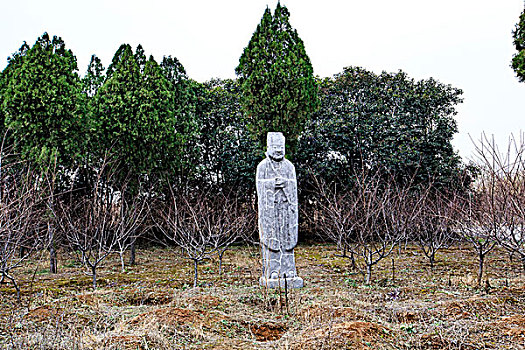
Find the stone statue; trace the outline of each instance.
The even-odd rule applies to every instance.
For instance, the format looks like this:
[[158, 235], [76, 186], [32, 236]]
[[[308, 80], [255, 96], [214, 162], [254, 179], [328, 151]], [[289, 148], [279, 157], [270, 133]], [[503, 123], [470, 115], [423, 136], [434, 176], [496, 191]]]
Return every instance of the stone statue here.
[[285, 152], [285, 138], [281, 132], [269, 132], [267, 136], [267, 157], [257, 166], [256, 183], [258, 202], [258, 222], [260, 239], [262, 250], [263, 271], [259, 284], [272, 288], [278, 287], [299, 288], [303, 287], [303, 279], [297, 276], [294, 257], [294, 248], [297, 244], [298, 234], [298, 213], [297, 186], [295, 169], [292, 163], [284, 158]]

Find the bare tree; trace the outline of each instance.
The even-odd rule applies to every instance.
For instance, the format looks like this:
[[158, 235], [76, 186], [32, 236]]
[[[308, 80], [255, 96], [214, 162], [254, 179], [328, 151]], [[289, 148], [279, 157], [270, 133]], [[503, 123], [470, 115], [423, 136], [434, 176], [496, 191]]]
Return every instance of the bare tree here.
[[[393, 249], [401, 240], [405, 238], [412, 222], [421, 210], [422, 199], [412, 192], [411, 184], [401, 185], [395, 182], [393, 178], [379, 171], [374, 172], [367, 169], [362, 169], [355, 173], [353, 186], [348, 188], [338, 187], [337, 183], [330, 186], [318, 183], [317, 188], [320, 200], [317, 204], [319, 212], [313, 216], [314, 224], [318, 231], [336, 243], [344, 257], [349, 252], [353, 264], [363, 273], [364, 283], [370, 284], [373, 266], [390, 255]], [[354, 259], [354, 255], [360, 256], [362, 260]]]
[[431, 271], [434, 271], [436, 255], [440, 249], [448, 247], [455, 237], [454, 229], [457, 221], [457, 214], [458, 194], [454, 192], [450, 193], [445, 193], [435, 190], [430, 186], [428, 190], [429, 194], [425, 195], [420, 214], [415, 219], [414, 225], [412, 227], [413, 231], [412, 235], [415, 240], [424, 254], [429, 260]]
[[492, 238], [509, 252], [519, 254], [525, 270], [525, 134], [520, 134], [519, 140], [511, 136], [505, 150], [501, 151], [495, 143], [493, 138], [489, 139], [485, 134], [476, 145], [477, 160], [482, 171], [481, 180], [477, 186], [478, 194], [484, 198], [485, 205], [487, 225], [490, 225]]
[[359, 204], [355, 197], [355, 194], [351, 188], [346, 188], [337, 184], [327, 184], [314, 178], [315, 187], [318, 199], [313, 207], [316, 211], [304, 215], [309, 220], [310, 220], [318, 235], [323, 239], [328, 239], [335, 243], [342, 257], [349, 258], [354, 269], [356, 268], [355, 256], [356, 232], [358, 209]]
[[239, 199], [238, 195], [225, 195], [219, 194], [212, 200], [213, 210], [216, 212], [212, 220], [215, 237], [211, 240], [215, 249], [216, 249], [219, 262], [219, 275], [222, 275], [222, 264], [224, 254], [234, 242], [247, 236], [254, 226], [256, 216], [252, 208], [246, 205]]
[[121, 267], [121, 271], [125, 273], [125, 263], [124, 256], [126, 251], [135, 245], [136, 241], [152, 226], [146, 222], [149, 216], [148, 193], [136, 193], [133, 195], [126, 195], [127, 188], [124, 187], [118, 200], [115, 204], [116, 214], [116, 222], [115, 233], [117, 245], [116, 249], [120, 257]]
[[46, 233], [42, 236], [49, 253], [49, 273], [54, 274], [58, 273], [58, 262], [57, 251], [62, 242], [60, 232], [57, 228], [55, 205], [57, 196], [58, 198], [57, 188], [57, 160], [55, 156], [53, 161], [47, 166], [47, 170], [42, 173], [40, 177], [41, 186], [44, 191], [43, 196], [42, 207], [41, 214], [42, 212], [41, 220], [44, 227], [42, 231]]
[[406, 184], [400, 184], [390, 177], [380, 172], [370, 173], [364, 169], [356, 178], [356, 201], [359, 209], [355, 218], [357, 222], [356, 237], [358, 254], [363, 258], [366, 271], [364, 283], [369, 284], [371, 280], [372, 268], [382, 260], [389, 256], [395, 246], [406, 237], [411, 222], [419, 213], [421, 209], [421, 199], [413, 200], [411, 181]]
[[87, 269], [87, 273], [92, 277], [92, 285], [96, 290], [97, 282], [97, 269], [106, 258], [115, 251], [119, 241], [126, 238], [125, 234], [129, 234], [130, 230], [123, 230], [119, 232], [120, 219], [119, 210], [119, 201], [122, 194], [112, 190], [107, 184], [107, 180], [114, 176], [114, 169], [106, 158], [99, 169], [93, 187], [86, 195], [72, 201], [62, 201], [57, 204], [55, 210], [60, 229], [71, 249], [76, 253], [79, 260]]
[[507, 224], [505, 218], [505, 212], [508, 210], [511, 198], [501, 191], [501, 180], [498, 162], [498, 158], [499, 154], [494, 143], [490, 143], [484, 135], [480, 144], [476, 146], [478, 167], [481, 172], [473, 188], [462, 201], [458, 208], [459, 214], [457, 227], [459, 232], [470, 245], [478, 256], [478, 285], [481, 285], [484, 272], [486, 258], [491, 251], [497, 246], [497, 238], [506, 230]]
[[41, 246], [41, 242], [35, 228], [38, 216], [36, 212], [37, 205], [40, 195], [34, 174], [29, 166], [16, 161], [6, 161], [6, 153], [2, 146], [0, 150], [0, 276], [0, 284], [7, 280], [12, 283], [16, 291], [18, 300], [20, 300], [20, 288], [12, 271], [20, 267], [33, 251]]
[[461, 213], [458, 222], [458, 230], [463, 238], [471, 247], [477, 255], [478, 259], [478, 285], [481, 285], [484, 272], [484, 264], [487, 256], [497, 246], [497, 242], [495, 238], [498, 231], [500, 231], [502, 223], [499, 219], [499, 216], [492, 206], [492, 202], [490, 196], [482, 190], [470, 195], [458, 209]]
[[219, 193], [212, 194], [208, 191], [195, 190], [189, 193], [179, 193], [171, 192], [167, 202], [160, 204], [156, 216], [157, 226], [162, 234], [161, 241], [167, 244], [174, 244], [178, 246], [185, 252], [186, 258], [193, 261], [194, 273], [193, 286], [196, 287], [198, 282], [198, 264], [204, 260], [210, 258], [215, 254], [219, 255], [219, 267], [222, 271], [222, 256], [227, 248], [240, 237], [248, 222], [245, 217], [241, 216], [242, 211], [237, 201]]

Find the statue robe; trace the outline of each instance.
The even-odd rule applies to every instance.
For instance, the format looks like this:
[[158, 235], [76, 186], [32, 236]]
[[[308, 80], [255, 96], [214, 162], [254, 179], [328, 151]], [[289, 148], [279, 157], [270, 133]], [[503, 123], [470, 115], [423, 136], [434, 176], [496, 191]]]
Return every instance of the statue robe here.
[[[298, 233], [298, 215], [297, 186], [295, 169], [292, 163], [285, 159], [276, 163], [267, 157], [257, 166], [256, 182], [259, 214], [258, 219], [260, 240], [263, 254], [263, 278], [270, 279], [283, 278], [285, 274], [287, 278], [295, 277], [296, 273], [293, 249], [297, 245]], [[283, 188], [276, 188], [277, 177], [283, 179]]]

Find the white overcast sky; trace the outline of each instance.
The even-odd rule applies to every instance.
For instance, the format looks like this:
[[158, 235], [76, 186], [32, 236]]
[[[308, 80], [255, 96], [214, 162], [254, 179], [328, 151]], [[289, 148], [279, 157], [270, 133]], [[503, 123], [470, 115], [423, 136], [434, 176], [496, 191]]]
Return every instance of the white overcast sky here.
[[[314, 68], [314, 74], [324, 77], [341, 72], [345, 66], [360, 66], [378, 73], [382, 71], [395, 72], [400, 69], [416, 79], [433, 78], [464, 90], [464, 103], [458, 107], [459, 132], [454, 139], [454, 145], [464, 158], [470, 158], [473, 147], [469, 138], [479, 139], [482, 132], [496, 137], [497, 142], [505, 143], [511, 133], [518, 134], [524, 127], [525, 107], [525, 83], [519, 83], [509, 65], [514, 52], [511, 33], [524, 6], [524, 0], [358, 0], [281, 0], [291, 12], [291, 22], [304, 42]], [[80, 73], [84, 74], [92, 54], [99, 56], [107, 67], [120, 44], [143, 45], [147, 55], [152, 54], [159, 61], [165, 55], [175, 56], [181, 61], [191, 78], [202, 82], [214, 77], [235, 78], [234, 69], [243, 50], [260, 20], [266, 7], [275, 8], [277, 0], [92, 0], [88, 1], [68, 0], [12, 0], [2, 3], [0, 15], [0, 70], [6, 66], [8, 57], [26, 40], [30, 46], [46, 31], [51, 35], [61, 36], [77, 57]]]

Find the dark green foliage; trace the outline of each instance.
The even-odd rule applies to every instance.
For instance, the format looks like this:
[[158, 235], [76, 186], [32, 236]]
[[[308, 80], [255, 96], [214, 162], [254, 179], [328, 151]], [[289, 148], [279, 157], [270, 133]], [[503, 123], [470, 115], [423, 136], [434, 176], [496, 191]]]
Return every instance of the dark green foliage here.
[[[145, 194], [162, 198], [170, 191], [187, 194], [202, 189], [231, 196], [250, 209], [254, 193], [255, 168], [264, 155], [267, 131], [281, 131], [287, 136], [287, 152], [293, 156], [299, 182], [301, 209], [313, 213], [312, 207], [323, 203], [316, 183], [343, 190], [345, 196], [354, 194], [359, 171], [380, 174], [378, 192], [385, 191], [385, 180], [394, 180], [395, 185], [432, 184], [439, 190], [466, 189], [469, 183], [468, 172], [450, 143], [457, 128], [454, 118], [462, 91], [432, 79], [416, 81], [402, 72], [376, 74], [361, 68], [350, 67], [331, 78], [316, 81], [302, 42], [290, 25], [288, 10], [279, 4], [273, 15], [268, 8], [243, 53], [236, 71], [240, 80], [213, 80], [202, 84], [189, 79], [181, 63], [175, 57], [165, 57], [159, 64], [139, 45], [135, 51], [127, 44], [120, 46], [106, 72], [100, 60], [94, 54], [83, 79], [76, 74], [76, 59], [60, 38], [43, 35], [32, 48], [25, 44], [9, 60], [9, 64], [0, 75], [0, 132], [10, 129], [8, 142], [22, 157], [46, 165], [58, 162], [57, 172], [47, 181], [51, 183], [42, 219], [52, 247], [60, 242], [54, 232], [52, 214], [56, 199], [70, 205], [89, 195], [97, 178], [113, 189], [122, 191], [127, 185], [127, 196]], [[514, 34], [516, 47], [524, 57], [523, 14]], [[100, 170], [106, 163], [115, 172], [105, 176]], [[137, 230], [129, 242], [134, 246]], [[51, 195], [67, 193], [63, 198]]]
[[[236, 189], [249, 194], [253, 189], [255, 167], [264, 155], [266, 132], [280, 130], [287, 136], [287, 152], [293, 154], [302, 190], [309, 190], [306, 174], [312, 174], [326, 182], [338, 181], [350, 185], [356, 169], [380, 170], [399, 181], [434, 182], [439, 186], [465, 186], [460, 177], [465, 172], [450, 142], [457, 129], [454, 119], [456, 105], [461, 102], [461, 91], [432, 79], [416, 81], [402, 72], [375, 74], [361, 68], [348, 68], [331, 78], [315, 81], [302, 41], [290, 26], [288, 10], [279, 4], [273, 15], [268, 8], [243, 54], [236, 70], [240, 80], [214, 80], [201, 84], [189, 79], [181, 63], [172, 56], [164, 57], [160, 64], [147, 56], [140, 44], [134, 52], [129, 45], [121, 45], [106, 72], [100, 60], [94, 54], [82, 81], [76, 73], [76, 59], [60, 38], [43, 35], [31, 49], [25, 44], [9, 60], [9, 64], [0, 76], [0, 126], [11, 128], [12, 141], [25, 158], [46, 162], [58, 155], [59, 164], [72, 168], [81, 164], [82, 187], [89, 187], [87, 179], [109, 150], [121, 163], [118, 182], [131, 181], [136, 184], [166, 180], [177, 186], [195, 180], [229, 191]], [[517, 27], [515, 34], [517, 47], [523, 48], [522, 29]], [[314, 113], [320, 102], [323, 108]]]
[[172, 159], [171, 168], [172, 182], [177, 182], [181, 184], [195, 178], [196, 166], [200, 156], [197, 145], [197, 134], [198, 128], [195, 115], [196, 103], [195, 93], [193, 89], [193, 82], [189, 79], [183, 66], [176, 57], [168, 56], [164, 56], [160, 66], [162, 74], [167, 81], [170, 100], [170, 105], [174, 115], [175, 129], [177, 131], [175, 137], [177, 143], [172, 146]]
[[[86, 102], [84, 105], [84, 113], [86, 121], [85, 130], [87, 131], [85, 135], [85, 145], [86, 147], [83, 153], [84, 166], [82, 168], [80, 175], [86, 182], [88, 175], [84, 172], [89, 172], [89, 168], [93, 166], [92, 163], [97, 161], [92, 157], [93, 153], [93, 150], [97, 150], [97, 142], [100, 142], [96, 137], [96, 132], [97, 122], [94, 109], [93, 98], [104, 83], [106, 77], [104, 73], [105, 69], [100, 59], [96, 55], [92, 55], [88, 68], [85, 75], [82, 79], [82, 91]], [[80, 187], [90, 188], [84, 184]]]
[[459, 156], [454, 152], [451, 142], [457, 127], [454, 118], [456, 105], [461, 102], [461, 90], [440, 83], [433, 79], [417, 81], [408, 77], [404, 72], [375, 74], [364, 69], [351, 67], [329, 79], [325, 79], [320, 84], [322, 107], [312, 118], [301, 137], [298, 158], [298, 168], [303, 171], [308, 169], [326, 181], [339, 181], [349, 183], [356, 168], [378, 169], [402, 182], [413, 181], [417, 183], [433, 181], [437, 186], [464, 186], [459, 181], [462, 170]]
[[183, 66], [177, 58], [170, 56], [165, 56], [162, 61], [160, 65], [163, 71], [164, 76], [168, 79], [169, 82], [175, 86], [177, 86], [186, 82], [188, 78], [186, 74], [185, 70]]
[[513, 57], [511, 65], [515, 72], [518, 78], [521, 82], [525, 82], [525, 9], [521, 14], [518, 22], [513, 33], [514, 44], [517, 52]]
[[242, 115], [239, 99], [239, 86], [236, 80], [212, 80], [203, 84], [195, 83], [194, 87], [196, 92], [197, 100], [197, 114], [199, 126], [199, 142], [201, 153], [201, 178], [207, 183], [229, 191], [254, 191], [254, 171], [263, 154], [247, 133]]
[[144, 71], [146, 64], [147, 61], [144, 49], [143, 49], [142, 45], [139, 44], [136, 49], [135, 52], [134, 57], [138, 65], [141, 72], [145, 72]]
[[3, 102], [5, 97], [6, 89], [11, 79], [13, 79], [15, 71], [21, 66], [23, 57], [25, 56], [30, 47], [24, 42], [18, 51], [12, 54], [12, 56], [8, 58], [8, 64], [4, 71], [0, 72], [0, 135], [4, 136], [5, 132], [5, 115], [4, 106]]
[[241, 92], [241, 104], [245, 113], [249, 130], [259, 143], [259, 147], [263, 150], [266, 143], [266, 134], [270, 131], [281, 131], [287, 138], [287, 152], [291, 154], [295, 153], [297, 140], [310, 114], [318, 108], [317, 89], [313, 75], [313, 70], [302, 41], [289, 22], [289, 11], [279, 3], [273, 15], [271, 11], [267, 8], [248, 45], [244, 50], [236, 71], [239, 78]]
[[10, 129], [13, 135], [13, 141], [17, 151], [21, 153], [24, 158], [44, 164], [57, 159], [60, 165], [68, 165], [78, 158], [82, 142], [83, 122], [81, 89], [80, 78], [76, 72], [77, 68], [76, 58], [71, 51], [65, 48], [64, 42], [61, 38], [54, 36], [51, 40], [47, 32], [29, 49], [25, 43], [19, 51], [10, 60], [2, 75], [1, 91], [2, 99], [2, 109], [5, 116], [5, 126]]
[[135, 54], [127, 43], [118, 49], [108, 70], [107, 79], [97, 92], [92, 101], [94, 126], [97, 131], [97, 144], [99, 157], [108, 150], [118, 156], [121, 163], [119, 179], [128, 178], [136, 185], [144, 181], [156, 181], [168, 173], [176, 177], [187, 173], [185, 160], [188, 152], [184, 145], [194, 136], [194, 125], [187, 101], [186, 94], [180, 91], [178, 81], [185, 78], [178, 77], [176, 71], [166, 60], [163, 67], [159, 66], [152, 57], [144, 62], [144, 52], [139, 45]]
[[82, 79], [82, 85], [83, 91], [88, 97], [92, 97], [96, 94], [98, 90], [103, 84], [105, 80], [104, 70], [105, 70], [100, 59], [96, 55], [92, 55], [91, 60], [89, 64], [85, 75]]

